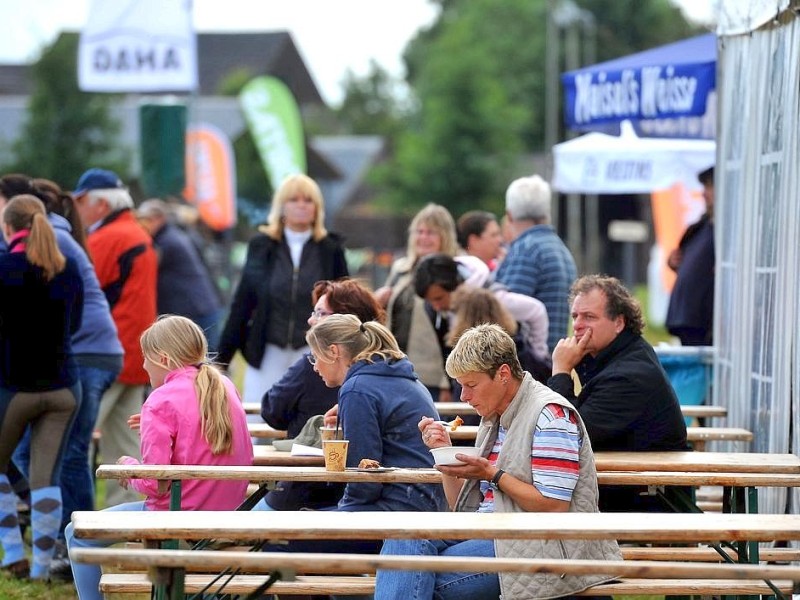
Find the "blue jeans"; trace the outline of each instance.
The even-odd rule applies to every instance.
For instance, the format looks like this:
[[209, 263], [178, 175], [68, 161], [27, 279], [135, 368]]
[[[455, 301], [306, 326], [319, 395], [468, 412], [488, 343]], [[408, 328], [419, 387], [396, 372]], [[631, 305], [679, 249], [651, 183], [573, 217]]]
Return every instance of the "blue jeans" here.
[[[445, 573], [384, 570], [378, 570], [374, 597], [383, 600], [488, 600], [500, 598], [499, 576], [495, 573]], [[384, 542], [381, 555], [476, 557], [495, 557], [493, 540], [411, 540], [391, 539]]]
[[[64, 530], [71, 517], [71, 512], [78, 510], [94, 510], [94, 480], [92, 476], [92, 468], [89, 462], [89, 451], [101, 397], [115, 380], [119, 372], [79, 365], [79, 372], [81, 387], [81, 402], [68, 436], [61, 467], [61, 484], [63, 507], [63, 517], [60, 532], [62, 539]], [[18, 468], [27, 475], [30, 455], [30, 431], [28, 430], [15, 451], [13, 459]]]
[[[102, 572], [99, 565], [84, 563], [80, 563], [70, 560], [76, 589], [78, 593], [79, 600], [103, 600], [103, 595], [99, 590], [99, 585]], [[65, 531], [66, 543], [68, 551], [74, 548], [103, 548], [120, 542], [114, 540], [79, 538], [74, 538], [74, 531], [72, 523], [68, 523]], [[145, 511], [144, 501], [140, 501], [117, 505], [103, 510], [112, 512], [121, 511]]]

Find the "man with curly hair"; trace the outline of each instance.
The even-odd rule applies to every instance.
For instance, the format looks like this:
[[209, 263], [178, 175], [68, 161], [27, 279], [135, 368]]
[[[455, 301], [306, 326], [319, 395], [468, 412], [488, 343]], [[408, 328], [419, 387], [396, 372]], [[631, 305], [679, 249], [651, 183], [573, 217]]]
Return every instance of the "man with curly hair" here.
[[[573, 403], [584, 420], [595, 451], [668, 451], [687, 450], [686, 427], [676, 394], [652, 347], [641, 335], [645, 325], [640, 304], [616, 278], [589, 274], [578, 279], [571, 287], [570, 302], [574, 333], [558, 342], [552, 355], [553, 371], [547, 385]], [[604, 511], [634, 510], [640, 511], [665, 509], [658, 497], [641, 494], [642, 490], [629, 486], [618, 487], [602, 486], [599, 508]], [[576, 393], [573, 369], [579, 378], [580, 391]]]

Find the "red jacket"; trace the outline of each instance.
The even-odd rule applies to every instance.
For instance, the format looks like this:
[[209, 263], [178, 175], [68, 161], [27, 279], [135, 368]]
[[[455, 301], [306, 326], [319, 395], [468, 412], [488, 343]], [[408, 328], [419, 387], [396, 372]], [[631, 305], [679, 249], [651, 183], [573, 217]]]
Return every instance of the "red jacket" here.
[[154, 322], [156, 317], [157, 256], [153, 248], [151, 237], [137, 222], [131, 210], [126, 209], [113, 213], [107, 217], [100, 226], [89, 234], [87, 242], [99, 281], [109, 303], [111, 310], [125, 354], [123, 368], [118, 378], [118, 382], [129, 385], [148, 384], [149, 378], [143, 367], [143, 358], [139, 341], [142, 332]]

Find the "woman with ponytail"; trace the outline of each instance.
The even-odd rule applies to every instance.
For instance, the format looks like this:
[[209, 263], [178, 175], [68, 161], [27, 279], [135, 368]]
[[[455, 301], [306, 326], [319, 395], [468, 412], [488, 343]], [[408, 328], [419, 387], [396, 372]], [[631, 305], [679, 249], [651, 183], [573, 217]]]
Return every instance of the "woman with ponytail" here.
[[[347, 467], [357, 467], [362, 458], [376, 460], [384, 467], [429, 468], [433, 466], [432, 456], [419, 434], [417, 424], [421, 415], [436, 414], [430, 393], [419, 380], [412, 364], [399, 348], [395, 337], [385, 326], [375, 321], [362, 322], [352, 314], [333, 314], [317, 322], [305, 335], [310, 348], [309, 361], [328, 387], [342, 386], [339, 391], [338, 417], [345, 439], [349, 440], [347, 455]], [[446, 511], [446, 502], [442, 487], [436, 484], [370, 483], [347, 483], [342, 499], [331, 510], [346, 512], [371, 511]], [[313, 552], [378, 553], [383, 541], [361, 540], [293, 540], [285, 544], [272, 544], [262, 547], [270, 551]]]
[[[142, 334], [140, 341], [146, 370], [153, 390], [143, 406], [138, 424], [140, 428], [142, 464], [163, 465], [217, 465], [250, 466], [253, 461], [253, 451], [244, 411], [234, 384], [207, 360], [207, 341], [201, 328], [188, 318], [172, 315], [163, 315]], [[183, 482], [180, 507], [184, 510], [234, 510], [245, 499], [247, 481], [192, 480]], [[157, 480], [120, 480], [122, 485], [145, 495], [147, 500], [119, 505], [108, 509], [113, 511], [168, 510], [170, 491], [159, 491]], [[101, 572], [98, 566], [71, 562], [79, 599], [103, 599], [98, 589]], [[72, 526], [68, 525], [66, 535], [68, 548], [107, 546], [114, 542], [73, 538]], [[124, 456], [118, 460], [118, 464], [140, 464], [136, 458]]]
[[[83, 301], [83, 283], [76, 263], [61, 253], [42, 201], [31, 195], [16, 195], [6, 204], [2, 214], [2, 231], [8, 246], [8, 253], [0, 256], [0, 538], [3, 550], [2, 568], [21, 578], [47, 579], [63, 510], [59, 476], [66, 437], [80, 398], [77, 368], [72, 351], [71, 336], [80, 327]], [[29, 569], [18, 525], [16, 499], [6, 474], [13, 451], [29, 424], [34, 458], [30, 466], [33, 566]]]

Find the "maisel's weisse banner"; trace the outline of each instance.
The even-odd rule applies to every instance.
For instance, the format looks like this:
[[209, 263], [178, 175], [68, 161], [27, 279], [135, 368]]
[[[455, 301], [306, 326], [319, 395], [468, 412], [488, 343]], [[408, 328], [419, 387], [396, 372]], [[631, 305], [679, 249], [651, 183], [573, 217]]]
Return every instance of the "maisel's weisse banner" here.
[[594, 126], [626, 120], [660, 119], [702, 115], [705, 111], [707, 95], [716, 87], [716, 39], [713, 33], [685, 40], [562, 74], [565, 98], [565, 124], [571, 130], [591, 130]]
[[90, 92], [165, 92], [192, 91], [197, 88], [196, 42], [192, 24], [190, 0], [91, 0], [87, 24], [81, 32], [78, 59], [78, 77], [80, 90]]

